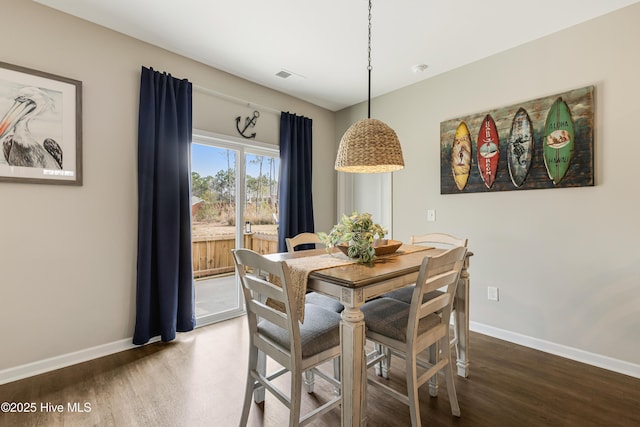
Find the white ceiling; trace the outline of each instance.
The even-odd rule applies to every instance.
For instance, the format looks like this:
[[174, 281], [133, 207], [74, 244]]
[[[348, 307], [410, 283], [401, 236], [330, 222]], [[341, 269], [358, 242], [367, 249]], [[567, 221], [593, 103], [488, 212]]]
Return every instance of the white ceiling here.
[[[246, 79], [335, 111], [367, 99], [367, 0], [44, 0], [34, 0], [40, 3], [128, 35]], [[640, 1], [631, 0], [374, 0], [372, 12], [372, 96], [380, 95], [431, 77]], [[415, 73], [411, 68], [417, 64], [428, 64], [426, 71]], [[288, 80], [276, 76], [282, 69], [294, 74]], [[211, 88], [223, 92], [225, 88]]]

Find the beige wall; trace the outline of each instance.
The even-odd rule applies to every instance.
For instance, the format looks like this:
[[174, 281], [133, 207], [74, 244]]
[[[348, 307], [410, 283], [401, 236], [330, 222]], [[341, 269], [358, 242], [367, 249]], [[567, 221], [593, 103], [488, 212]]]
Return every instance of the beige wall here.
[[[29, 1], [3, 0], [3, 23], [0, 27], [1, 61], [83, 81], [83, 143], [84, 185], [80, 187], [0, 183], [0, 323], [3, 327], [0, 355], [0, 378], [3, 370], [129, 339], [134, 327], [137, 219], [137, 127], [140, 69], [144, 65], [180, 78], [187, 78], [196, 85], [277, 109], [313, 118], [314, 170], [332, 170], [335, 153], [335, 117], [334, 113], [246, 81]], [[224, 101], [195, 89], [194, 94], [194, 128], [238, 137], [234, 117], [249, 115], [254, 109]], [[314, 181], [314, 206], [317, 229], [329, 229], [335, 218], [335, 173]], [[262, 142], [277, 143], [279, 119], [276, 114], [263, 112], [254, 130]]]
[[[638, 216], [640, 143], [635, 127], [640, 116], [640, 51], [637, 46], [640, 35], [640, 5], [635, 5], [610, 15], [580, 25], [372, 100], [372, 116], [388, 123], [397, 133], [403, 146], [406, 168], [394, 174], [393, 191], [393, 219], [394, 238], [406, 241], [411, 234], [440, 231], [468, 237], [473, 256], [471, 270], [471, 319], [477, 328], [510, 338], [534, 341], [541, 347], [580, 353], [584, 360], [594, 353], [601, 362], [612, 357], [640, 376], [640, 223]], [[440, 195], [439, 125], [442, 121], [595, 84], [596, 114], [596, 187], [500, 192], [485, 194]], [[337, 125], [338, 136], [358, 115], [353, 108], [338, 112]], [[487, 286], [497, 286], [500, 291], [500, 302], [487, 301]], [[436, 209], [436, 222], [427, 222], [427, 209]]]

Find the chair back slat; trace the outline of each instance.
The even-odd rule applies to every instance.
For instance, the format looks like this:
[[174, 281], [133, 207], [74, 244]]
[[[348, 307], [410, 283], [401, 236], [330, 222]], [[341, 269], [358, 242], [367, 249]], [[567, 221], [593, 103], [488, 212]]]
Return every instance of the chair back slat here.
[[319, 244], [323, 246], [319, 237], [316, 233], [304, 232], [306, 233], [301, 233], [293, 237], [284, 239], [287, 247], [287, 252], [294, 252], [296, 248], [301, 245], [308, 244], [315, 244], [316, 249]]
[[[244, 283], [247, 288], [253, 292], [257, 293], [261, 295], [284, 303], [287, 298], [282, 287], [274, 285], [274, 284], [260, 277], [245, 274], [244, 279]], [[276, 280], [273, 278], [278, 276], [272, 276], [271, 280]]]
[[418, 318], [421, 319], [429, 315], [437, 312], [443, 309], [449, 304], [451, 299], [449, 295], [445, 293], [440, 295], [437, 297], [430, 299], [419, 307], [418, 312]]
[[443, 273], [441, 272], [434, 276], [430, 277], [426, 280], [422, 286], [424, 293], [431, 292], [442, 288], [446, 288], [448, 285], [454, 281], [457, 281], [457, 277], [456, 268], [455, 264], [450, 264]]
[[423, 235], [412, 235], [410, 238], [410, 244], [426, 244], [433, 245], [439, 247], [449, 247], [462, 246], [466, 247], [469, 239], [463, 238], [458, 238], [449, 234], [443, 233], [430, 233]]
[[284, 329], [288, 329], [288, 320], [285, 313], [281, 312], [266, 304], [253, 299], [246, 304], [248, 305], [247, 309], [253, 312], [257, 316], [265, 319], [271, 322]]

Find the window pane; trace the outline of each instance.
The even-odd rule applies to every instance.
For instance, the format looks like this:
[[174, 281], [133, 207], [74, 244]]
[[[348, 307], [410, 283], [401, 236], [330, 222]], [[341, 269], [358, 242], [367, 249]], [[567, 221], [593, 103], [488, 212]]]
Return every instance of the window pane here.
[[235, 209], [236, 191], [236, 161], [237, 151], [208, 145], [192, 143], [192, 252], [196, 299], [196, 317], [199, 324], [229, 317], [223, 314], [241, 311], [241, 301], [239, 295], [239, 289], [235, 280], [233, 259], [230, 250], [236, 247], [236, 213]]
[[[265, 238], [271, 237], [277, 241], [277, 226], [279, 218], [279, 200], [278, 196], [279, 188], [278, 184], [279, 172], [279, 158], [264, 155], [246, 154], [246, 198], [244, 216], [245, 222], [250, 221], [252, 233], [259, 232], [266, 235]], [[277, 242], [276, 248], [269, 252], [277, 252]]]

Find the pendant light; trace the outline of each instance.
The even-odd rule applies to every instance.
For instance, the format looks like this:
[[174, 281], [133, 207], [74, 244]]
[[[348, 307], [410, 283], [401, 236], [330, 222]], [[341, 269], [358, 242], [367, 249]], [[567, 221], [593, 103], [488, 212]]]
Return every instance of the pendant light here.
[[353, 124], [343, 135], [340, 142], [335, 164], [335, 169], [342, 172], [359, 173], [369, 173], [392, 172], [404, 168], [404, 163], [401, 146], [395, 131], [383, 122], [379, 120], [371, 118], [371, 12], [372, 2], [369, 0], [368, 33], [368, 117]]

